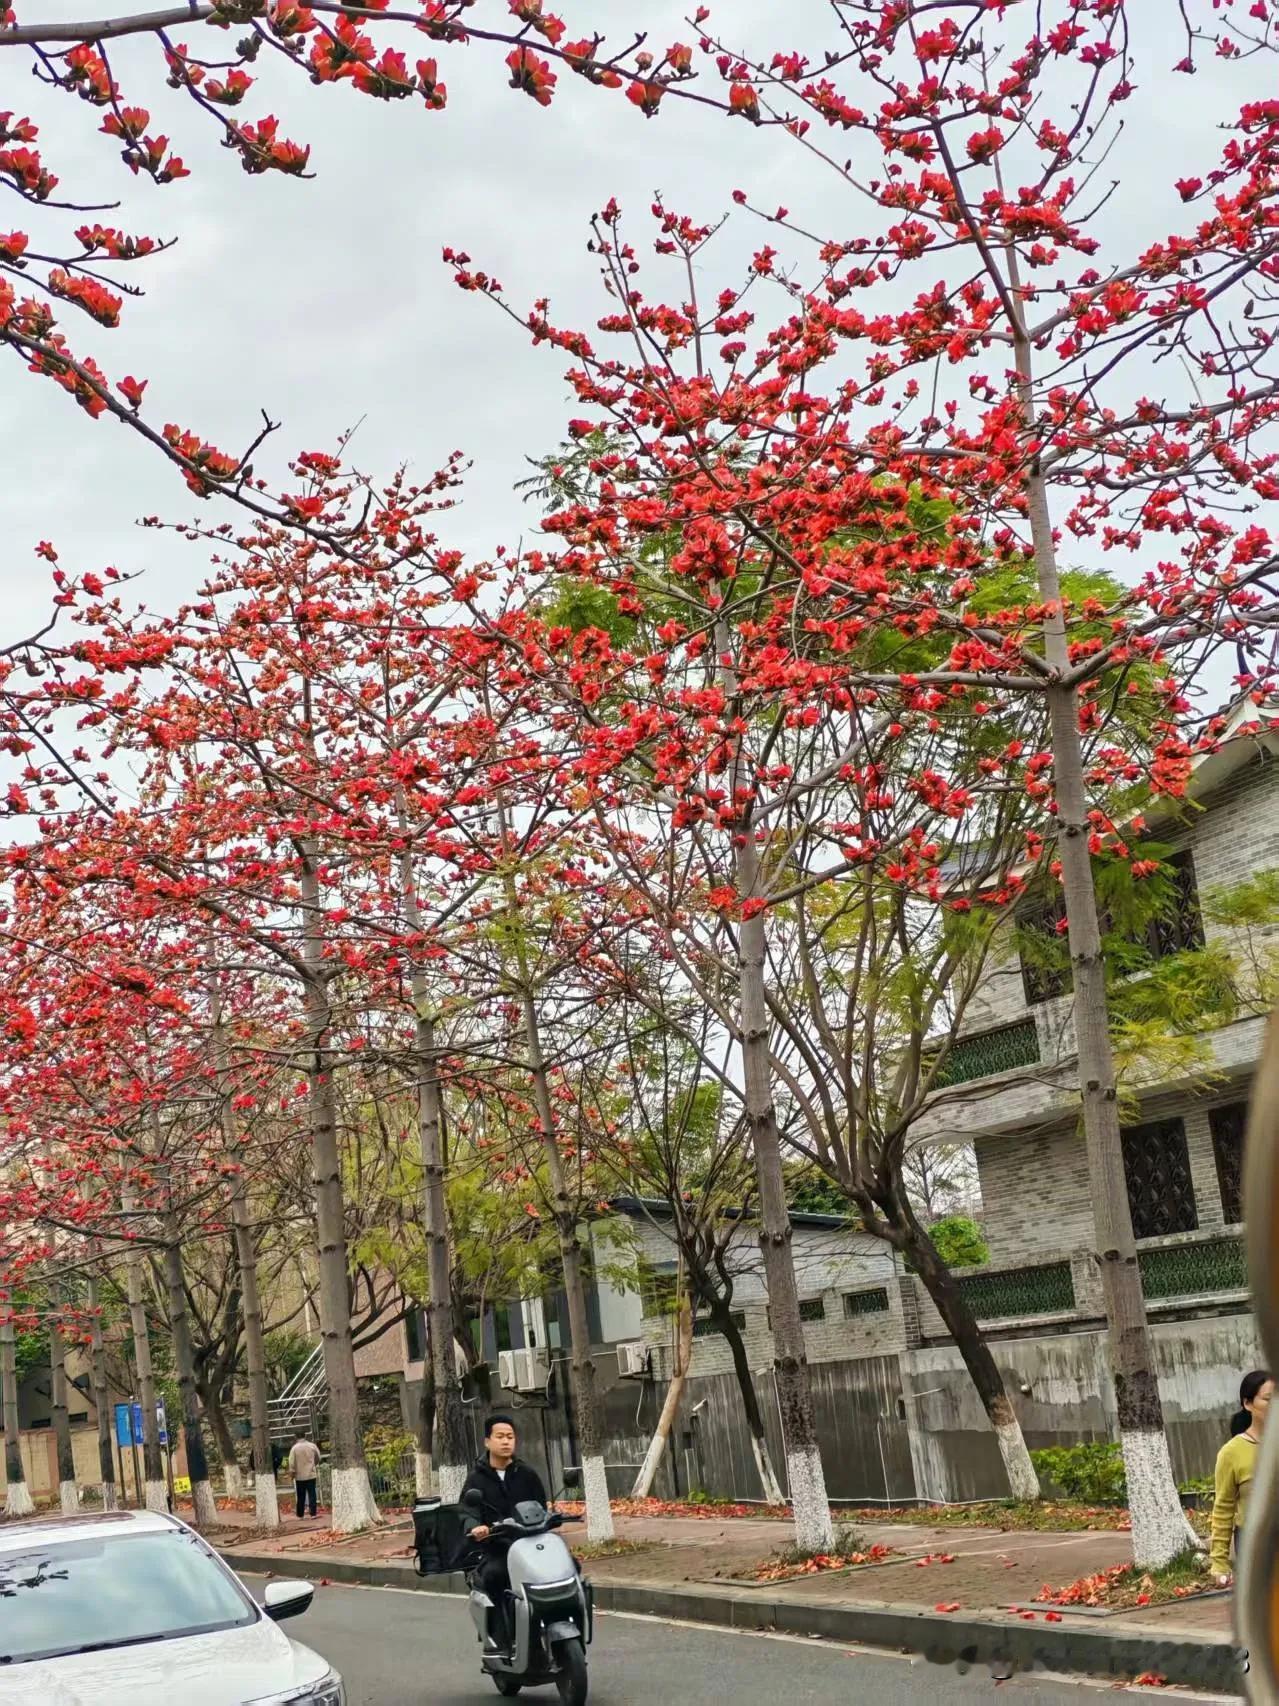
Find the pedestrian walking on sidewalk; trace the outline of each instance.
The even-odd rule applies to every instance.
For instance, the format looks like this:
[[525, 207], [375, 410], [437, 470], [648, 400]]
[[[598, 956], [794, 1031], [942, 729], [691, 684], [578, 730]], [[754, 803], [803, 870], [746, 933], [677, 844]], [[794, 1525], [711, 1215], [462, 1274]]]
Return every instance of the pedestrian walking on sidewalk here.
[[1229, 1586], [1232, 1580], [1231, 1549], [1238, 1529], [1243, 1526], [1248, 1496], [1255, 1469], [1258, 1445], [1275, 1384], [1268, 1371], [1256, 1370], [1245, 1375], [1240, 1386], [1240, 1409], [1232, 1420], [1230, 1441], [1219, 1451], [1215, 1473], [1215, 1496], [1212, 1517], [1209, 1569], [1218, 1587]]
[[317, 1516], [317, 1489], [318, 1467], [321, 1456], [318, 1446], [310, 1440], [305, 1431], [301, 1430], [289, 1453], [289, 1468], [295, 1484], [297, 1518], [301, 1519], [306, 1515], [308, 1503], [311, 1517]]

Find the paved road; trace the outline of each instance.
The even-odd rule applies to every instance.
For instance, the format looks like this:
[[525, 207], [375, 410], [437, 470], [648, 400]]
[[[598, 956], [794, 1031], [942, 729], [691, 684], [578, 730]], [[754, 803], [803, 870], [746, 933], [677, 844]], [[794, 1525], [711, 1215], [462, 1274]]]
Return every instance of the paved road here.
[[[1099, 1698], [1094, 1688], [1020, 1679], [997, 1689], [988, 1675], [959, 1676], [953, 1671], [906, 1660], [850, 1653], [840, 1646], [715, 1632], [612, 1615], [601, 1615], [591, 1656], [591, 1706], [817, 1706], [850, 1699], [864, 1706], [963, 1706], [998, 1695], [1009, 1706], [1090, 1706]], [[477, 1652], [463, 1600], [390, 1590], [331, 1587], [318, 1589], [313, 1609], [287, 1629], [333, 1662], [345, 1678], [352, 1706], [497, 1706], [497, 1691], [479, 1672]], [[540, 1706], [553, 1706], [554, 1691], [538, 1688], [521, 1697]], [[264, 1583], [248, 1578], [259, 1598]]]

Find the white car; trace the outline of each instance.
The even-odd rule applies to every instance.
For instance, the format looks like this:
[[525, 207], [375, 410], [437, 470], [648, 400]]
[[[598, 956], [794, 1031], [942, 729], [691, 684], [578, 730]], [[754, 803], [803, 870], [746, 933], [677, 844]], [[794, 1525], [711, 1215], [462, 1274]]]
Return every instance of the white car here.
[[326, 1661], [279, 1630], [276, 1623], [307, 1610], [315, 1592], [310, 1582], [280, 1581], [267, 1585], [262, 1607], [200, 1535], [172, 1517], [147, 1511], [27, 1519], [0, 1525], [0, 1706], [347, 1706], [342, 1680]]

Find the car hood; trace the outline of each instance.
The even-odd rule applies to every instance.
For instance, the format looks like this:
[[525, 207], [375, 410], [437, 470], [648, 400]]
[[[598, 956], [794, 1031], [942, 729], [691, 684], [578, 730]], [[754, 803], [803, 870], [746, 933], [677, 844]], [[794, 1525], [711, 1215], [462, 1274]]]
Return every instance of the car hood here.
[[253, 1625], [167, 1641], [0, 1667], [0, 1706], [118, 1706], [238, 1706], [318, 1680], [328, 1672], [328, 1664], [309, 1649], [291, 1640], [265, 1617]]

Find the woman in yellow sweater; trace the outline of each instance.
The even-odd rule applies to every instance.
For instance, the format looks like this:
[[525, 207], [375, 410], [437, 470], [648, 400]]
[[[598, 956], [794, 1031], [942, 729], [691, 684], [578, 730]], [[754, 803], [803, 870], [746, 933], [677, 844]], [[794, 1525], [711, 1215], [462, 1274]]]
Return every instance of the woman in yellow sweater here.
[[1212, 1516], [1209, 1567], [1218, 1586], [1227, 1587], [1232, 1581], [1231, 1549], [1236, 1530], [1243, 1526], [1249, 1489], [1254, 1473], [1257, 1448], [1274, 1387], [1273, 1379], [1267, 1371], [1257, 1370], [1245, 1375], [1240, 1388], [1241, 1408], [1231, 1422], [1232, 1439], [1219, 1451], [1215, 1473], [1215, 1496]]

